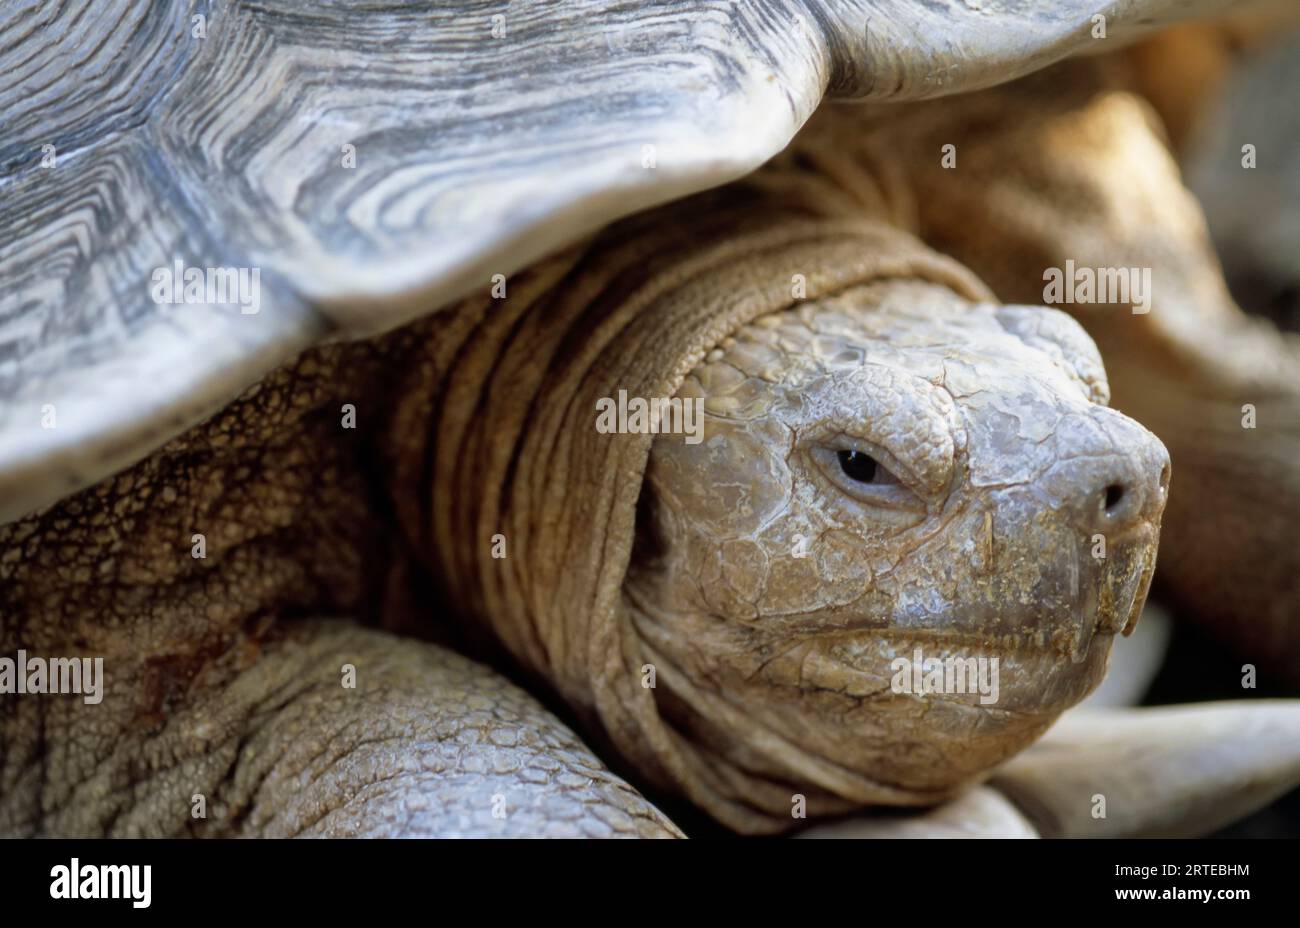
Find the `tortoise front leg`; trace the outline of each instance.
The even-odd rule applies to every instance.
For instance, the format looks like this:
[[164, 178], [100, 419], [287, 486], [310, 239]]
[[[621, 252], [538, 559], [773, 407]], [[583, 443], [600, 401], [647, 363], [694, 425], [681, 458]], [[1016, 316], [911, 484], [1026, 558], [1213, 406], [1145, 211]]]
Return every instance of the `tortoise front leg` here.
[[680, 836], [675, 826], [631, 787], [611, 773], [565, 725], [526, 693], [495, 672], [436, 645], [407, 640], [344, 622], [315, 621], [285, 626], [288, 634], [220, 686], [201, 685], [154, 727], [141, 722], [118, 735], [112, 752], [79, 771], [75, 750], [80, 731], [105, 718], [93, 710], [112, 712], [112, 699], [133, 699], [130, 688], [108, 686], [103, 706], [87, 706], [75, 724], [40, 732], [46, 755], [20, 779], [74, 780], [65, 805], [31, 810], [45, 803], [29, 791], [9, 791], [0, 801], [0, 832], [67, 835], [358, 836]]
[[222, 699], [253, 695], [240, 735], [240, 750], [231, 772], [214, 797], [229, 819], [212, 823], [216, 830], [268, 836], [677, 836], [679, 831], [635, 790], [611, 773], [564, 724], [526, 693], [495, 672], [439, 646], [413, 642], [347, 624], [322, 622], [305, 631], [304, 639], [270, 654], [240, 679]]
[[1067, 713], [1042, 739], [998, 768], [989, 782], [951, 802], [921, 814], [864, 815], [808, 828], [800, 837], [825, 838], [848, 837], [899, 838], [922, 837], [1196, 837], [1208, 835], [1243, 818], [1300, 784], [1300, 703], [1280, 701], [1238, 701], [1138, 709], [1078, 709]]
[[1040, 741], [1006, 763], [993, 777], [990, 785], [1012, 799], [1045, 837], [1196, 837], [1208, 835], [1251, 814], [1300, 785], [1300, 705], [1295, 699], [1221, 702], [1135, 709], [1080, 709], [1065, 715]]

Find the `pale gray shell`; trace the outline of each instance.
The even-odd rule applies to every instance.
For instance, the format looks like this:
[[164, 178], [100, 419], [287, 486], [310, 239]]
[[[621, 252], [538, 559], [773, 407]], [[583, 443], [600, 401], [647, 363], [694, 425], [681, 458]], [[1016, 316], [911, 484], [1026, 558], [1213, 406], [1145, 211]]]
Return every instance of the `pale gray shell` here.
[[[0, 521], [18, 517], [131, 463], [226, 402], [277, 364], [321, 339], [379, 333], [439, 308], [629, 212], [731, 180], [778, 152], [826, 94], [853, 98], [914, 99], [987, 86], [1097, 45], [1093, 15], [1105, 15], [1107, 47], [1163, 23], [1229, 6], [1227, 0], [788, 0], [642, 3], [575, 0], [565, 3], [320, 0], [308, 8], [296, 0], [117, 0], [107, 3], [5, 0], [0, 15]], [[259, 312], [245, 315], [238, 304], [155, 303], [153, 274], [179, 260], [187, 267], [242, 268], [259, 272]]]

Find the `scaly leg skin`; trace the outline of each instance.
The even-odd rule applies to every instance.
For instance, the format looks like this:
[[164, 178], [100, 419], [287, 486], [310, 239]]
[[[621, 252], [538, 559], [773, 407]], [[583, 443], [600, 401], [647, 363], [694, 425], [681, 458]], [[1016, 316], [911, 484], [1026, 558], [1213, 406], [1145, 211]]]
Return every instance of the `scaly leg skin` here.
[[1045, 837], [1198, 837], [1210, 834], [1261, 808], [1300, 785], [1300, 703], [1295, 700], [1253, 700], [1115, 710], [1080, 709], [1067, 714], [1043, 739], [1001, 767], [990, 785], [1012, 799]]
[[[666, 837], [679, 835], [675, 827], [632, 788], [612, 774], [563, 724], [526, 693], [491, 670], [434, 644], [419, 644], [344, 623], [322, 623], [296, 628], [295, 640], [269, 653], [227, 687], [212, 705], [192, 706], [168, 721], [169, 730], [217, 729], [225, 718], [232, 722], [218, 735], [233, 766], [210, 798], [211, 832], [261, 836]], [[343, 686], [342, 667], [355, 667], [355, 689]]]
[[988, 784], [943, 807], [918, 816], [877, 815], [856, 817], [807, 829], [800, 837], [821, 838], [854, 837], [1195, 837], [1207, 835], [1263, 807], [1300, 784], [1300, 702], [1265, 700], [1137, 709], [1078, 709], [1067, 713], [1041, 740], [1004, 764]]
[[[382, 618], [405, 556], [365, 462], [383, 419], [384, 372], [427, 345], [428, 333], [416, 327], [382, 344], [324, 348], [266, 379], [221, 413], [121, 474], [30, 517], [0, 527], [0, 654], [103, 657], [102, 701], [92, 705], [75, 695], [7, 695], [0, 706], [0, 835], [124, 836], [135, 835], [676, 835], [673, 825], [614, 775], [551, 713], [503, 677], [442, 647], [313, 616], [346, 615], [373, 622]], [[356, 405], [356, 430], [343, 428], [343, 403]]]
[[[898, 221], [971, 268], [1005, 301], [1042, 303], [1047, 268], [1150, 268], [1149, 312], [1133, 313], [1129, 305], [1076, 303], [1058, 306], [1072, 313], [1095, 339], [1109, 373], [1114, 407], [1136, 418], [1162, 438], [1171, 455], [1174, 477], [1161, 540], [1159, 582], [1217, 635], [1235, 645], [1244, 658], [1294, 679], [1300, 674], [1300, 549], [1292, 540], [1300, 509], [1300, 340], [1240, 311], [1229, 295], [1197, 204], [1184, 187], [1151, 108], [1127, 89], [1119, 62], [1073, 62], [1022, 82], [952, 101], [919, 105], [887, 124], [875, 108], [826, 109], [796, 142], [796, 152], [832, 173], [846, 160], [892, 164], [898, 181], [889, 198]], [[955, 144], [955, 167], [944, 168], [941, 159], [946, 144]]]
[[[99, 706], [79, 706], [84, 722], [71, 715], [64, 731], [44, 730], [51, 751], [39, 767], [27, 766], [20, 778], [33, 789], [7, 789], [0, 810], [0, 832], [7, 834], [154, 836], [190, 833], [197, 836], [446, 837], [671, 837], [678, 830], [628, 785], [610, 773], [563, 724], [526, 693], [492, 671], [437, 645], [413, 642], [345, 622], [302, 622], [221, 686], [185, 701], [149, 732], [127, 731], [102, 756], [81, 756], [68, 740], [96, 725], [95, 712], [124, 697], [118, 688]], [[61, 792], [69, 801], [49, 809], [44, 803]]]

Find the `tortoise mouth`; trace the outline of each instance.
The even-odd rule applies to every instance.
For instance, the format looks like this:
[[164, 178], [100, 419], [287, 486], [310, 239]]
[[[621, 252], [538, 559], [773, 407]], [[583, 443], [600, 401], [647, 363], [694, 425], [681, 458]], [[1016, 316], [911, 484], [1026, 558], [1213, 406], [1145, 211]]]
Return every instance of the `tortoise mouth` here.
[[954, 606], [943, 624], [902, 625], [874, 617], [834, 612], [799, 616], [804, 642], [795, 677], [801, 687], [824, 688], [850, 693], [882, 707], [892, 701], [904, 712], [908, 703], [920, 698], [964, 711], [1043, 715], [1059, 712], [1085, 698], [1103, 679], [1115, 635], [1133, 630], [1144, 604], [1155, 564], [1155, 545], [1145, 543], [1150, 533], [1134, 533], [1125, 546], [1111, 549], [1114, 556], [1096, 576], [1096, 581], [1067, 608], [1059, 611], [1030, 606], [1012, 616], [996, 614], [984, 604], [969, 605], [969, 615], [961, 615], [962, 606]]
[[962, 709], [1018, 715], [1041, 715], [1059, 712], [1082, 700], [1099, 684], [1105, 672], [1114, 635], [1103, 633], [1092, 636], [1081, 655], [1074, 650], [1072, 640], [1053, 646], [1025, 635], [987, 637], [964, 634], [890, 631], [865, 638], [849, 635], [826, 644], [822, 651], [823, 661], [806, 664], [807, 681], [819, 686], [819, 678], [835, 682], [836, 688], [846, 689], [845, 678], [855, 678], [859, 695], [878, 703], [922, 700]]
[[964, 590], [963, 600], [946, 603], [940, 610], [924, 616], [890, 615], [888, 603], [880, 613], [868, 614], [841, 607], [762, 618], [766, 627], [781, 622], [785, 634], [812, 638], [876, 640], [893, 644], [922, 642], [932, 646], [959, 647], [1003, 653], [1040, 652], [1062, 655], [1077, 663], [1084, 660], [1096, 636], [1129, 635], [1137, 625], [1148, 594], [1156, 564], [1158, 524], [1142, 524], [1111, 541], [1105, 559], [1096, 559], [1085, 552], [1074, 559], [1064, 557], [1050, 573], [1042, 594], [1027, 604], [1002, 605], [1012, 598], [1005, 589]]

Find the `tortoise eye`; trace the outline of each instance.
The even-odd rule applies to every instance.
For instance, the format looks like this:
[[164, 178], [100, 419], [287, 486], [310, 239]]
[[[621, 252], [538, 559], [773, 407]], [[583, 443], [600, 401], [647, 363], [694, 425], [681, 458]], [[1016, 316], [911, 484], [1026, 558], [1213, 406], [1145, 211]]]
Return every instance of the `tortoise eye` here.
[[838, 458], [842, 472], [850, 479], [862, 483], [874, 483], [878, 470], [878, 462], [868, 454], [854, 450], [839, 450]]
[[877, 508], [919, 510], [924, 510], [924, 502], [902, 482], [893, 468], [897, 465], [886, 452], [872, 448], [870, 452], [862, 448], [863, 443], [853, 440], [828, 446], [823, 445], [813, 449], [812, 456], [818, 468], [829, 482], [849, 497]]

